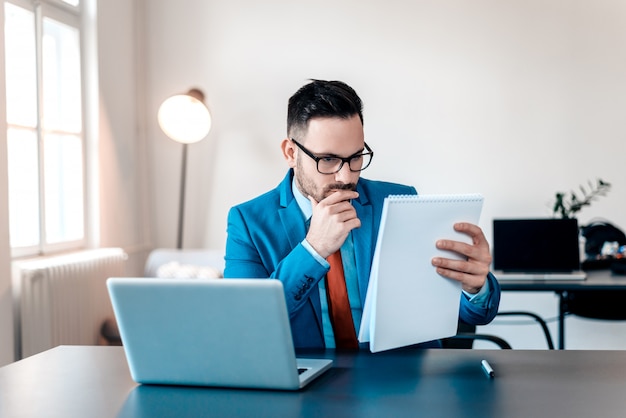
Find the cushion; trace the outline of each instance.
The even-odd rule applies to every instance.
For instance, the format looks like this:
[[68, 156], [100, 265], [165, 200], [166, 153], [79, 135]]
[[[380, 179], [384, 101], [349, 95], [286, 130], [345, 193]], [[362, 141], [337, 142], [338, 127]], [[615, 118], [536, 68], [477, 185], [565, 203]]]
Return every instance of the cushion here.
[[156, 277], [161, 278], [187, 278], [210, 279], [218, 279], [223, 277], [221, 271], [215, 268], [208, 266], [201, 266], [189, 264], [182, 264], [176, 261], [171, 261], [159, 267], [156, 272]]

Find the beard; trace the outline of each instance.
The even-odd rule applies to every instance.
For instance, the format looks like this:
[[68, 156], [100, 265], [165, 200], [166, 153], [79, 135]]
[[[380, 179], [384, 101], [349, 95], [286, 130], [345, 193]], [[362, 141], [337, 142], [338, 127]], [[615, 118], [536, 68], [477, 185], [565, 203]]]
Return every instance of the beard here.
[[301, 160], [298, 156], [296, 164], [295, 177], [296, 175], [296, 184], [301, 193], [306, 197], [310, 196], [314, 198], [318, 203], [335, 191], [340, 190], [356, 190], [356, 183], [333, 183], [326, 185], [321, 189], [317, 187], [313, 179], [305, 175], [305, 171], [301, 164]]

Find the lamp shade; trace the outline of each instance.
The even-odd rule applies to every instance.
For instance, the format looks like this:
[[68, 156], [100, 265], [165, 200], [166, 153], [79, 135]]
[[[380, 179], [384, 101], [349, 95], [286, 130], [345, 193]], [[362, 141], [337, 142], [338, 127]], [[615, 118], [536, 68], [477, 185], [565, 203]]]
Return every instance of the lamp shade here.
[[158, 112], [158, 123], [165, 134], [170, 138], [180, 143], [189, 144], [197, 142], [207, 136], [210, 130], [212, 121], [210, 113], [207, 107], [204, 103], [204, 95], [199, 89], [192, 89], [188, 93], [171, 96], [162, 103]]

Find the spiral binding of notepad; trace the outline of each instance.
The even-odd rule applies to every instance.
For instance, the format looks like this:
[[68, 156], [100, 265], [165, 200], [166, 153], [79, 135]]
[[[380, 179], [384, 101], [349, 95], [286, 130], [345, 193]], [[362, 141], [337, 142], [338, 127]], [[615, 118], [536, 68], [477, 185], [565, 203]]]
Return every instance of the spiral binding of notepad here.
[[385, 200], [396, 202], [440, 203], [467, 202], [475, 202], [483, 200], [483, 196], [478, 193], [467, 193], [465, 194], [429, 194], [407, 195], [389, 195]]

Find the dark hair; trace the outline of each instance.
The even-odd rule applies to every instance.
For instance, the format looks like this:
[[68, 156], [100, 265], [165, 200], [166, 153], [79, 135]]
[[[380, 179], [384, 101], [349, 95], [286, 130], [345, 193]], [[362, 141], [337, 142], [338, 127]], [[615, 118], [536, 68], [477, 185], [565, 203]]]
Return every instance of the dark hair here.
[[347, 119], [357, 114], [363, 124], [363, 119], [362, 110], [363, 106], [361, 100], [352, 87], [340, 81], [311, 80], [311, 82], [300, 88], [289, 100], [288, 106], [287, 127], [287, 133], [291, 136], [298, 136], [307, 130], [309, 121], [314, 118], [321, 117], [335, 117]]

